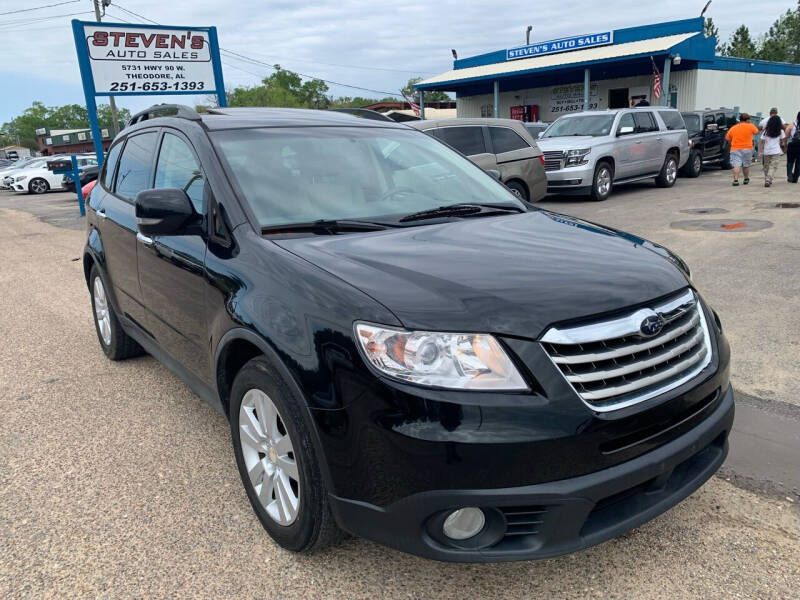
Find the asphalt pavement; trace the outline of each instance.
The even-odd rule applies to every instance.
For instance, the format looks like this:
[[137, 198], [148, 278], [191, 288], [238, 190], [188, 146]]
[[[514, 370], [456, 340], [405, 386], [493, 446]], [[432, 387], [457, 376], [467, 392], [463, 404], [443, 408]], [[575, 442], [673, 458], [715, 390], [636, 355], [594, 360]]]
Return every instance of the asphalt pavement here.
[[[717, 476], [675, 509], [619, 538], [573, 555], [543, 561], [490, 565], [452, 565], [420, 559], [357, 538], [315, 555], [299, 556], [279, 549], [261, 528], [248, 503], [236, 471], [227, 422], [150, 356], [117, 363], [108, 362], [97, 344], [80, 259], [83, 236], [75, 202], [61, 193], [35, 197], [0, 193], [0, 404], [0, 598], [160, 598], [164, 597], [243, 598], [757, 598], [794, 599], [800, 584], [800, 506], [792, 478], [797, 476], [798, 382], [800, 321], [796, 312], [800, 250], [796, 233], [800, 210], [756, 208], [765, 201], [794, 202], [800, 188], [781, 181], [769, 190], [756, 186], [731, 190], [723, 172], [713, 172], [665, 191], [646, 184], [624, 189], [602, 204], [569, 199], [548, 200], [543, 206], [626, 229], [669, 246], [693, 265], [695, 281], [721, 314], [733, 350], [732, 380], [740, 393], [730, 461]], [[733, 224], [755, 218], [772, 222], [763, 230], [686, 231], [669, 227], [675, 221], [706, 218], [682, 209], [723, 207]]]

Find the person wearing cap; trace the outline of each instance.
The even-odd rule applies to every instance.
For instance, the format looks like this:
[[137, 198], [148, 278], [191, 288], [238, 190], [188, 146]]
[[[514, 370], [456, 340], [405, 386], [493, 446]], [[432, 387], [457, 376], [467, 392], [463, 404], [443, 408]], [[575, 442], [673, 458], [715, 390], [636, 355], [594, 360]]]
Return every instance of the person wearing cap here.
[[770, 118], [778, 115], [778, 111], [777, 107], [772, 107], [769, 112], [769, 116], [763, 118], [760, 122], [758, 126], [759, 131], [763, 131], [765, 128], [769, 119]]
[[729, 129], [725, 137], [730, 144], [730, 163], [733, 168], [733, 186], [739, 186], [739, 177], [740, 169], [744, 175], [743, 185], [746, 185], [750, 183], [749, 173], [753, 152], [753, 138], [759, 131], [757, 127], [750, 122], [750, 115], [747, 113], [740, 113], [740, 122]]

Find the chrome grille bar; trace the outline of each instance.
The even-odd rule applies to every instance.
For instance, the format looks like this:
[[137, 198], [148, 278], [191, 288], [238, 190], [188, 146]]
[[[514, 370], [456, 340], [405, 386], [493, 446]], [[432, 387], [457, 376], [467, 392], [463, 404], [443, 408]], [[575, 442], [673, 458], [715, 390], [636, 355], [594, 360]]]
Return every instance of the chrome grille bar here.
[[[711, 347], [707, 323], [698, 299], [692, 290], [686, 290], [672, 298], [649, 307], [641, 308], [623, 316], [572, 327], [550, 328], [539, 341], [554, 364], [583, 401], [591, 408], [600, 412], [614, 410], [640, 402], [675, 388], [698, 374], [711, 361]], [[652, 337], [645, 336], [640, 329], [645, 318], [659, 316], [664, 327]]]

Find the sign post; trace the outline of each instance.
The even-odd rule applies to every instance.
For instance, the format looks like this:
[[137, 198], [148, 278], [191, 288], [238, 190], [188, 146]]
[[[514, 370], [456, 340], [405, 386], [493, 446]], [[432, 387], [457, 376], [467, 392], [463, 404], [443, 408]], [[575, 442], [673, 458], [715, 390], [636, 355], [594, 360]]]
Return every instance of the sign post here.
[[112, 96], [216, 94], [219, 106], [226, 107], [226, 102], [216, 27], [189, 27], [73, 21], [72, 26], [95, 150], [99, 166], [104, 162], [101, 133], [97, 117], [96, 97]]
[[56, 174], [63, 174], [72, 179], [75, 184], [79, 204], [79, 208], [81, 216], [85, 216], [85, 206], [80, 179], [81, 170], [79, 168], [76, 155], [70, 155], [70, 160], [59, 160], [47, 162], [47, 166], [49, 170]]

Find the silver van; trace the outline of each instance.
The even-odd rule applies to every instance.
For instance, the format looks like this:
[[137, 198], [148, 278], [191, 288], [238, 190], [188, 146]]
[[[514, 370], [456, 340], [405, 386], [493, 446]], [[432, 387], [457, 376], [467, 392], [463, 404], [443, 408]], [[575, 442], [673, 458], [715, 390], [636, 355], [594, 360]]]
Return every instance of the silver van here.
[[522, 199], [529, 202], [537, 202], [547, 194], [547, 180], [544, 169], [544, 157], [535, 140], [525, 128], [521, 121], [509, 119], [477, 118], [457, 118], [459, 119], [425, 120], [406, 123], [444, 142], [464, 155], [478, 166], [488, 171], [494, 170], [500, 172], [500, 180], [513, 192]]

